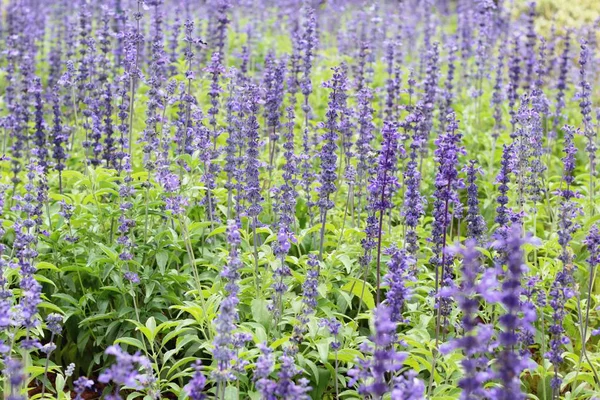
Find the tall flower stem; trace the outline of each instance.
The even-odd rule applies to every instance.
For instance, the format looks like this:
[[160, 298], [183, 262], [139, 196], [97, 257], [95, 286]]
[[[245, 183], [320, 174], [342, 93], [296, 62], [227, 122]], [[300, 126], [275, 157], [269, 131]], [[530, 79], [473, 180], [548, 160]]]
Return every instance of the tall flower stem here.
[[133, 125], [135, 96], [136, 80], [138, 72], [139, 56], [139, 43], [140, 27], [141, 11], [140, 7], [142, 2], [143, 1], [139, 0], [137, 2], [137, 11], [135, 16], [136, 22], [136, 34], [135, 39], [136, 51], [135, 62], [131, 77], [130, 78], [130, 103], [128, 131], [129, 137], [129, 155], [131, 159], [133, 150]]
[[[196, 284], [198, 295], [200, 299], [205, 321], [204, 322], [208, 325], [208, 316], [206, 304], [202, 290], [201, 282], [199, 276], [196, 265], [195, 257], [192, 244], [190, 238], [186, 223], [182, 217], [179, 218], [179, 222], [185, 245], [193, 276]], [[205, 331], [203, 326], [201, 326], [201, 330], [204, 334], [205, 338], [211, 339], [211, 333], [209, 328], [208, 331]]]

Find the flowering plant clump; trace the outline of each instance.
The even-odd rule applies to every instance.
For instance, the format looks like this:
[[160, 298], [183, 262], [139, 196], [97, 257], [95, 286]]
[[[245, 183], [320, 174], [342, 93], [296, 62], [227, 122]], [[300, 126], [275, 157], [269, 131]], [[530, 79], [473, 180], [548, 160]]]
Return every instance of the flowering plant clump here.
[[600, 230], [597, 199], [600, 116], [598, 16], [591, 6], [585, 16], [564, 23], [561, 1], [445, 0], [281, 0], [109, 0], [3, 0], [0, 11], [0, 400], [40, 399], [393, 400], [489, 399], [590, 400], [600, 399]]

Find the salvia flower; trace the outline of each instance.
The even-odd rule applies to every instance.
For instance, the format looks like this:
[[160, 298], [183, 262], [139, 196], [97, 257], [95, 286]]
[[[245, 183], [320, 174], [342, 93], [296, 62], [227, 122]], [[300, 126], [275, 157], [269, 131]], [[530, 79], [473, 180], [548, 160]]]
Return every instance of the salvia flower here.
[[494, 243], [494, 247], [503, 247], [506, 252], [506, 264], [507, 268], [501, 288], [500, 302], [505, 308], [504, 314], [500, 316], [499, 321], [503, 331], [498, 335], [497, 342], [499, 353], [497, 357], [495, 377], [502, 385], [493, 389], [492, 394], [495, 399], [517, 400], [526, 399], [521, 390], [520, 374], [530, 366], [530, 360], [518, 351], [519, 337], [518, 330], [530, 330], [533, 322], [530, 315], [521, 316], [521, 306], [520, 297], [523, 292], [521, 281], [528, 269], [524, 261], [524, 254], [523, 245], [527, 243], [534, 243], [532, 239], [522, 236], [522, 227], [518, 224], [513, 224], [507, 234], [505, 238]]
[[184, 388], [185, 391], [191, 400], [203, 400], [207, 399], [207, 395], [205, 393], [205, 388], [207, 381], [205, 376], [202, 371], [202, 366], [200, 362], [197, 362], [194, 367], [195, 370], [192, 378]]
[[233, 220], [229, 220], [227, 228], [227, 238], [230, 245], [230, 250], [227, 264], [222, 271], [221, 275], [226, 281], [225, 289], [226, 293], [220, 305], [215, 323], [216, 329], [216, 334], [213, 342], [214, 348], [213, 353], [213, 357], [217, 362], [217, 368], [212, 372], [212, 376], [219, 384], [236, 379], [233, 369], [236, 362], [236, 348], [234, 345], [234, 332], [237, 327], [238, 314], [237, 307], [239, 301], [238, 297], [240, 273], [239, 270], [242, 265], [239, 255], [239, 247], [241, 243], [241, 236], [238, 223]]
[[[465, 152], [461, 144], [462, 135], [458, 131], [458, 123], [453, 112], [447, 116], [447, 132], [439, 136], [435, 143], [437, 147], [434, 153], [438, 168], [435, 180], [433, 223], [431, 240], [434, 246], [434, 253], [430, 260], [436, 271], [436, 295], [439, 287], [453, 286], [452, 277], [452, 256], [444, 251], [447, 243], [447, 230], [451, 223], [450, 205], [460, 203], [457, 190], [463, 187], [463, 182], [458, 173], [459, 156]], [[442, 297], [440, 307], [442, 315], [448, 315], [450, 311], [450, 302]]]
[[407, 322], [402, 315], [405, 303], [409, 300], [412, 294], [412, 289], [408, 286], [408, 282], [414, 280], [412, 273], [412, 266], [414, 263], [414, 259], [407, 255], [405, 251], [393, 246], [385, 250], [390, 257], [388, 264], [388, 271], [383, 280], [389, 287], [385, 297], [385, 302], [391, 313], [390, 317], [393, 322]]
[[399, 352], [396, 349], [397, 344], [396, 323], [391, 320], [391, 312], [386, 305], [380, 304], [375, 311], [375, 333], [371, 340], [373, 344], [365, 343], [361, 350], [365, 353], [372, 353], [372, 357], [357, 360], [357, 366], [348, 372], [350, 377], [349, 386], [354, 386], [358, 383], [358, 392], [363, 396], [370, 396], [377, 400], [387, 393], [391, 392], [393, 386], [393, 382], [389, 382], [388, 375], [397, 373], [402, 367], [407, 355]]
[[127, 354], [118, 345], [114, 345], [107, 348], [105, 352], [107, 355], [111, 355], [115, 357], [116, 363], [101, 373], [98, 378], [98, 381], [105, 384], [112, 383], [115, 385], [115, 393], [119, 393], [121, 386], [136, 389], [148, 389], [153, 382], [152, 367], [148, 358], [137, 353], [133, 355]]
[[468, 206], [466, 219], [467, 227], [467, 237], [474, 239], [479, 243], [483, 243], [484, 237], [487, 233], [487, 228], [485, 220], [480, 212], [479, 201], [478, 197], [479, 195], [477, 183], [477, 174], [481, 174], [482, 170], [476, 166], [476, 160], [470, 160], [468, 165], [464, 169], [467, 175], [467, 206]]
[[449, 251], [462, 255], [463, 259], [461, 269], [462, 281], [448, 294], [454, 297], [462, 313], [462, 321], [463, 335], [451, 341], [441, 347], [443, 352], [458, 348], [464, 352], [465, 357], [461, 363], [464, 369], [464, 374], [457, 385], [462, 388], [461, 399], [487, 399], [487, 392], [484, 388], [484, 383], [494, 377], [488, 367], [488, 358], [491, 352], [491, 341], [494, 331], [493, 326], [478, 322], [479, 316], [478, 312], [482, 301], [486, 300], [490, 303], [495, 303], [498, 299], [497, 284], [493, 269], [489, 269], [484, 272], [481, 262], [481, 255], [476, 248], [476, 241], [471, 238], [466, 241], [465, 246], [450, 247]]

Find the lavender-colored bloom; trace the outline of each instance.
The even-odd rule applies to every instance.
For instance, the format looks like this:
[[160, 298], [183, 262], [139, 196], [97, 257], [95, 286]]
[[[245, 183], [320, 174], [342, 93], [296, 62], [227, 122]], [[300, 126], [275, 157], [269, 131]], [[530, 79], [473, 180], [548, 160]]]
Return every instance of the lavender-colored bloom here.
[[529, 2], [529, 9], [527, 15], [527, 27], [525, 49], [525, 73], [523, 87], [525, 91], [529, 90], [533, 82], [533, 77], [536, 61], [535, 48], [537, 37], [535, 31], [536, 1]]
[[526, 398], [521, 389], [520, 376], [523, 370], [529, 367], [531, 361], [517, 351], [519, 337], [518, 330], [530, 330], [533, 322], [530, 315], [521, 316], [521, 306], [520, 297], [523, 292], [521, 281], [527, 270], [524, 259], [523, 245], [533, 241], [522, 237], [522, 227], [518, 224], [513, 224], [505, 238], [494, 243], [494, 247], [500, 247], [506, 250], [506, 262], [507, 270], [502, 284], [500, 301], [506, 312], [498, 318], [503, 330], [498, 336], [497, 345], [500, 351], [497, 357], [495, 378], [499, 380], [502, 386], [493, 389], [491, 394], [494, 399], [509, 399], [520, 400]]
[[[148, 389], [153, 382], [152, 371], [152, 367], [150, 361], [144, 356], [142, 356], [138, 353], [131, 355], [124, 352], [119, 346], [113, 345], [106, 349], [105, 354], [114, 356], [117, 362], [101, 373], [98, 378], [98, 382], [107, 384], [112, 382], [115, 386], [115, 393], [119, 393], [120, 387], [124, 386], [135, 389]], [[142, 368], [142, 372], [138, 371]]]
[[496, 209], [496, 214], [495, 221], [499, 226], [494, 235], [497, 240], [505, 237], [509, 222], [510, 222], [510, 215], [511, 211], [508, 206], [509, 198], [508, 196], [510, 179], [510, 175], [512, 171], [512, 166], [511, 162], [513, 150], [512, 149], [512, 145], [504, 145], [501, 164], [501, 168], [495, 182], [499, 184], [498, 189], [499, 193], [497, 199], [498, 206]]
[[379, 153], [377, 173], [372, 179], [368, 187], [370, 195], [369, 199], [372, 212], [379, 212], [378, 233], [378, 237], [377, 242], [378, 246], [377, 257], [377, 303], [379, 303], [380, 297], [380, 281], [381, 277], [380, 272], [381, 245], [383, 222], [383, 217], [392, 206], [392, 197], [398, 189], [400, 184], [396, 175], [396, 166], [399, 153], [402, 157], [405, 151], [398, 143], [399, 136], [398, 131], [398, 127], [396, 123], [386, 121], [382, 130], [383, 143]]
[[284, 58], [276, 60], [274, 54], [270, 52], [266, 55], [265, 64], [265, 73], [264, 82], [265, 94], [264, 115], [267, 129], [270, 133], [269, 160], [269, 166], [272, 167], [273, 162], [276, 152], [277, 142], [279, 138], [278, 131], [281, 125], [280, 119], [282, 114], [281, 109], [285, 93], [284, 88], [287, 60]]
[[330, 197], [336, 192], [337, 170], [337, 145], [339, 126], [338, 119], [346, 99], [346, 91], [348, 85], [345, 66], [333, 67], [333, 76], [331, 80], [322, 85], [331, 90], [329, 97], [329, 106], [326, 115], [326, 122], [321, 125], [325, 132], [322, 139], [324, 143], [319, 154], [320, 164], [320, 171], [319, 180], [320, 186], [317, 190], [319, 194], [319, 200], [316, 204], [320, 207], [321, 230], [320, 251], [319, 256], [322, 257], [324, 232], [328, 211], [333, 208], [334, 204]]
[[7, 391], [8, 397], [7, 399], [12, 400], [24, 400], [27, 398], [21, 395], [21, 390], [27, 378], [22, 365], [20, 361], [13, 358], [8, 357], [3, 360], [4, 365], [4, 369], [2, 371], [3, 375], [6, 379], [9, 385], [10, 392]]
[[32, 155], [38, 159], [38, 163], [45, 169], [47, 168], [47, 160], [49, 153], [47, 146], [46, 129], [46, 125], [44, 121], [44, 105], [42, 97], [42, 89], [41, 80], [36, 76], [32, 90], [35, 98], [35, 130], [33, 136], [35, 147], [32, 151]]
[[[461, 269], [462, 280], [459, 285], [450, 291], [449, 295], [453, 296], [462, 312], [462, 321], [463, 335], [444, 345], [442, 351], [446, 352], [452, 349], [459, 348], [464, 352], [465, 358], [461, 363], [464, 369], [464, 374], [458, 384], [462, 389], [461, 400], [487, 398], [488, 393], [484, 388], [484, 383], [493, 377], [488, 368], [488, 359], [491, 348], [491, 341], [494, 330], [492, 325], [478, 323], [478, 312], [481, 300], [486, 299], [490, 304], [498, 300], [497, 284], [492, 268], [484, 272], [480, 261], [481, 255], [476, 248], [476, 240], [468, 239], [464, 247], [457, 246], [449, 249], [449, 251], [461, 254], [463, 258]], [[481, 280], [477, 278], [483, 273]]]
[[342, 324], [335, 318], [328, 318], [320, 320], [320, 325], [326, 327], [329, 333], [334, 336], [334, 340], [331, 342], [330, 346], [332, 350], [337, 351], [341, 347], [341, 343], [338, 341], [338, 337]]
[[132, 284], [138, 284], [140, 283], [140, 279], [138, 274], [134, 272], [128, 271], [123, 274], [124, 279], [128, 281]]
[[262, 398], [271, 400], [276, 398], [274, 392], [277, 385], [276, 382], [271, 379], [270, 376], [274, 369], [273, 351], [265, 344], [259, 344], [258, 347], [261, 353], [256, 362], [256, 368], [254, 375], [255, 386], [261, 394]]
[[564, 40], [563, 50], [561, 54], [559, 68], [559, 73], [556, 86], [557, 92], [556, 96], [555, 109], [553, 117], [553, 125], [550, 138], [555, 139], [558, 135], [558, 131], [563, 117], [563, 111], [565, 107], [565, 93], [568, 83], [568, 77], [570, 61], [570, 47], [571, 43], [569, 30], [567, 30], [563, 42]]
[[118, 165], [116, 161], [116, 141], [113, 136], [115, 132], [115, 127], [113, 123], [113, 95], [110, 83], [106, 83], [104, 91], [102, 93], [101, 100], [103, 104], [104, 128], [104, 139], [103, 150], [104, 148], [103, 158], [106, 162], [106, 166], [110, 168], [118, 168]]
[[509, 81], [507, 91], [507, 95], [511, 118], [511, 124], [514, 132], [516, 122], [515, 117], [515, 106], [516, 102], [519, 97], [518, 90], [520, 85], [521, 71], [520, 40], [520, 36], [515, 35], [513, 39], [513, 48], [510, 54], [508, 62], [508, 69]]
[[571, 189], [573, 181], [573, 172], [575, 165], [576, 148], [573, 142], [575, 131], [573, 127], [567, 126], [563, 127], [564, 135], [564, 146], [565, 156], [563, 160], [564, 171], [563, 176], [563, 183], [567, 187], [559, 191], [562, 198], [559, 208], [559, 216], [558, 229], [559, 243], [562, 249], [559, 257], [564, 267], [557, 272], [549, 292], [550, 299], [549, 303], [552, 308], [552, 323], [548, 330], [550, 334], [550, 350], [546, 355], [554, 367], [555, 373], [550, 384], [554, 390], [558, 390], [562, 381], [558, 374], [560, 365], [563, 360], [562, 354], [564, 350], [564, 345], [568, 344], [569, 340], [563, 325], [567, 312], [565, 308], [567, 300], [574, 295], [573, 288], [573, 255], [569, 247], [573, 234], [581, 227], [576, 221], [577, 216], [582, 212], [579, 206], [573, 199], [579, 194]]
[[536, 78], [531, 89], [531, 101], [533, 109], [542, 116], [547, 116], [549, 112], [549, 102], [543, 90], [544, 84], [544, 76], [546, 69], [546, 41], [542, 37], [540, 40], [539, 52], [539, 56], [535, 65], [535, 70]]
[[[436, 277], [435, 290], [437, 295], [439, 286], [444, 287], [453, 287], [452, 256], [444, 252], [447, 242], [447, 229], [451, 222], [450, 205], [460, 203], [457, 192], [464, 184], [458, 173], [459, 156], [465, 152], [460, 143], [463, 136], [458, 131], [458, 125], [454, 113], [450, 113], [447, 118], [447, 129], [436, 141], [435, 159], [439, 166], [435, 180], [435, 185], [433, 211], [434, 220], [432, 229], [431, 240], [433, 244], [433, 255], [430, 260], [436, 271]], [[450, 311], [450, 300], [441, 298], [440, 310], [442, 315], [447, 316]]]
[[380, 304], [375, 311], [375, 335], [371, 338], [373, 345], [366, 343], [361, 350], [365, 353], [372, 353], [372, 357], [363, 359], [357, 360], [357, 366], [347, 373], [350, 377], [349, 386], [354, 386], [359, 383], [358, 392], [362, 395], [378, 399], [391, 390], [391, 385], [388, 381], [387, 374], [393, 374], [401, 369], [404, 361], [407, 355], [396, 351], [397, 337], [396, 330], [397, 324], [391, 320], [391, 311], [386, 305]]
[[248, 116], [246, 122], [246, 133], [247, 147], [245, 161], [246, 161], [245, 176], [245, 198], [248, 202], [247, 215], [255, 220], [262, 210], [261, 204], [263, 199], [261, 193], [259, 178], [259, 166], [260, 168], [259, 153], [260, 140], [259, 133], [258, 114], [260, 106], [259, 101], [260, 100], [258, 86], [251, 84], [246, 87], [246, 93], [244, 106]]
[[212, 373], [212, 377], [220, 384], [236, 379], [233, 369], [235, 363], [237, 359], [237, 351], [233, 344], [234, 340], [234, 331], [237, 327], [238, 314], [237, 307], [239, 301], [238, 297], [240, 273], [239, 270], [242, 265], [239, 255], [239, 247], [241, 243], [241, 237], [239, 224], [233, 220], [229, 220], [227, 228], [227, 238], [230, 245], [230, 250], [227, 264], [222, 271], [221, 275], [226, 281], [225, 289], [226, 293], [220, 305], [218, 314], [215, 322], [216, 330], [216, 334], [213, 342], [214, 348], [213, 353], [213, 357], [217, 362], [217, 367]]
[[217, 125], [217, 118], [220, 107], [220, 102], [219, 100], [221, 95], [222, 89], [220, 85], [220, 78], [226, 71], [221, 62], [222, 56], [216, 52], [211, 55], [211, 60], [208, 66], [205, 70], [211, 75], [211, 82], [208, 94], [211, 106], [208, 111], [209, 119], [209, 123], [213, 128], [213, 140], [216, 140], [218, 132]]
[[410, 255], [416, 256], [419, 248], [418, 243], [418, 238], [416, 230], [419, 224], [419, 220], [425, 213], [424, 209], [425, 199], [420, 191], [421, 175], [419, 170], [418, 151], [421, 145], [416, 127], [412, 128], [414, 123], [417, 127], [423, 116], [418, 106], [414, 113], [409, 114], [404, 123], [405, 130], [413, 129], [414, 133], [410, 148], [409, 160], [405, 168], [403, 177], [405, 186], [404, 201], [402, 211], [404, 222], [407, 228], [404, 246]]
[[408, 372], [398, 377], [394, 378], [393, 389], [391, 393], [391, 400], [425, 400], [425, 385], [423, 381], [417, 378], [415, 371], [408, 371]]
[[307, 379], [302, 378], [296, 383], [292, 380], [301, 372], [294, 364], [293, 358], [287, 351], [279, 358], [280, 368], [276, 380], [271, 379], [270, 376], [274, 369], [274, 363], [273, 352], [265, 343], [258, 346], [261, 353], [256, 363], [256, 369], [254, 378], [256, 387], [261, 394], [262, 399], [274, 400], [278, 398], [306, 400], [310, 398], [307, 393], [310, 389]]
[[287, 399], [310, 400], [308, 393], [311, 389], [306, 378], [299, 378], [296, 384], [293, 379], [302, 372], [294, 363], [294, 359], [286, 348], [283, 355], [279, 357], [280, 368], [276, 380], [277, 384], [274, 390], [275, 395], [282, 399]]
[[228, 13], [232, 6], [230, 0], [212, 0], [210, 6], [211, 14], [209, 24], [209, 39], [211, 47], [219, 54], [224, 55], [224, 52], [226, 43], [228, 26], [231, 22], [229, 18]]
[[298, 324], [295, 325], [292, 336], [292, 340], [297, 347], [302, 342], [303, 336], [307, 329], [307, 325], [309, 321], [309, 317], [314, 311], [317, 305], [319, 271], [318, 270], [319, 262], [314, 254], [310, 254], [307, 263], [308, 269], [306, 273], [306, 279], [302, 286], [302, 302], [304, 306], [301, 313], [298, 317]]
[[148, 68], [148, 75], [147, 82], [149, 86], [146, 113], [146, 125], [140, 139], [143, 144], [143, 161], [145, 168], [150, 172], [156, 169], [154, 155], [158, 152], [160, 131], [159, 124], [164, 122], [162, 119], [162, 108], [165, 107], [163, 96], [163, 85], [165, 72], [166, 57], [164, 47], [164, 34], [162, 28], [163, 13], [161, 8], [162, 4], [162, 0], [155, 0], [150, 4], [154, 6], [154, 14], [152, 22], [152, 30], [153, 34], [150, 43], [150, 58]]
[[[386, 71], [387, 75], [386, 84], [386, 91], [385, 114], [387, 120], [391, 120], [395, 117], [396, 111], [396, 107], [399, 84], [394, 76], [396, 60], [397, 55], [395, 49], [401, 45], [394, 41], [388, 41], [385, 45], [386, 52], [385, 53]], [[363, 88], [357, 91], [360, 93]]]
[[362, 210], [362, 201], [364, 196], [363, 187], [370, 181], [373, 170], [375, 155], [372, 146], [374, 125], [373, 120], [373, 109], [371, 104], [373, 97], [372, 90], [366, 87], [357, 93], [358, 111], [358, 137], [355, 143], [357, 155], [357, 169], [358, 189], [356, 193], [358, 198], [358, 215]]
[[451, 37], [449, 40], [449, 47], [447, 61], [448, 68], [446, 78], [444, 84], [444, 89], [440, 101], [440, 130], [444, 130], [446, 121], [446, 115], [450, 112], [454, 98], [454, 85], [455, 65], [457, 58], [456, 54], [458, 50], [455, 38]]
[[[369, 43], [366, 39], [364, 29], [363, 30], [358, 47], [357, 62], [355, 69], [354, 67], [355, 82], [354, 86], [356, 87], [357, 92], [363, 89], [365, 82], [365, 69], [367, 62], [367, 56], [371, 51]], [[388, 64], [389, 62], [389, 49], [388, 51]]]
[[304, 106], [305, 107], [304, 111], [307, 115], [311, 109], [305, 109], [308, 105], [308, 98], [312, 92], [311, 73], [313, 65], [314, 52], [318, 44], [317, 31], [317, 26], [315, 14], [315, 10], [313, 8], [306, 6], [304, 13], [305, 20], [304, 23], [304, 30], [301, 41], [303, 54], [302, 57], [302, 77], [300, 83], [300, 87], [305, 99]]
[[503, 128], [503, 118], [502, 105], [504, 98], [503, 84], [504, 74], [504, 65], [505, 51], [501, 48], [498, 52], [498, 57], [495, 70], [496, 76], [491, 100], [491, 104], [494, 110], [493, 114], [495, 123], [494, 124], [493, 139], [497, 140]]
[[128, 261], [133, 259], [133, 255], [132, 251], [135, 245], [131, 237], [131, 232], [135, 225], [135, 220], [130, 217], [130, 213], [133, 206], [131, 199], [134, 195], [135, 191], [132, 184], [130, 159], [126, 154], [123, 159], [123, 169], [128, 174], [124, 177], [119, 189], [119, 193], [120, 201], [119, 206], [121, 213], [119, 217], [117, 231], [119, 234], [117, 241], [122, 247], [119, 257], [122, 261]]
[[480, 212], [479, 205], [477, 181], [477, 174], [481, 174], [482, 172], [480, 168], [476, 166], [476, 160], [470, 160], [468, 165], [464, 169], [467, 175], [467, 206], [468, 206], [466, 219], [467, 227], [467, 237], [476, 240], [476, 242], [482, 244], [487, 233], [487, 227], [486, 222]]
[[390, 317], [393, 322], [408, 322], [403, 318], [402, 314], [405, 303], [409, 300], [412, 294], [412, 290], [407, 285], [409, 281], [414, 280], [412, 269], [415, 260], [408, 256], [405, 251], [393, 246], [385, 250], [390, 257], [388, 264], [388, 272], [385, 276], [384, 281], [389, 287], [385, 297], [385, 304], [389, 307], [390, 313]]
[[76, 400], [83, 400], [82, 394], [83, 394], [85, 390], [90, 388], [94, 386], [94, 381], [87, 378], [83, 376], [82, 376], [73, 382], [75, 394], [76, 394], [75, 399]]
[[532, 209], [534, 214], [536, 211], [536, 203], [540, 202], [544, 193], [545, 189], [541, 183], [546, 167], [541, 157], [544, 155], [543, 138], [543, 130], [541, 116], [535, 107], [530, 106], [530, 97], [525, 94], [521, 97], [521, 103], [518, 112], [515, 116], [515, 120], [518, 125], [517, 129], [512, 133], [514, 154], [513, 167], [517, 182], [518, 196], [518, 202], [522, 210], [525, 202], [525, 195], [527, 195], [533, 204]]
[[203, 373], [201, 367], [201, 363], [198, 361], [195, 365], [195, 370], [194, 374], [192, 378], [184, 388], [185, 392], [189, 396], [190, 400], [204, 400], [208, 398], [204, 392], [206, 384], [206, 378]]
[[46, 319], [46, 325], [48, 330], [54, 335], [59, 335], [62, 331], [63, 316], [59, 314], [53, 313], [48, 315]]
[[398, 124], [386, 120], [382, 129], [382, 146], [379, 152], [377, 163], [376, 174], [369, 184], [369, 189], [372, 209], [384, 215], [392, 205], [392, 197], [398, 189], [400, 185], [399, 181], [396, 175], [398, 156], [404, 156], [404, 150], [399, 144]]
[[53, 157], [55, 161], [55, 165], [54, 168], [58, 171], [59, 177], [59, 189], [62, 194], [62, 172], [65, 168], [65, 160], [68, 158], [65, 150], [65, 146], [69, 139], [68, 133], [64, 131], [61, 120], [61, 115], [60, 100], [58, 96], [58, 88], [55, 88], [52, 98], [53, 104], [53, 126], [51, 135], [53, 147]]
[[302, 74], [299, 83], [300, 90], [304, 99], [302, 106], [304, 117], [303, 142], [303, 153], [300, 164], [302, 185], [308, 209], [311, 225], [313, 221], [313, 212], [312, 208], [315, 204], [311, 199], [311, 187], [315, 177], [313, 170], [313, 164], [311, 160], [314, 150], [311, 145], [309, 124], [311, 109], [309, 98], [313, 91], [311, 75], [314, 56], [318, 43], [317, 23], [314, 9], [307, 4], [303, 11], [304, 18], [303, 31], [299, 47], [302, 54], [301, 61], [302, 66], [301, 69]]
[[477, 14], [476, 15], [476, 20], [479, 27], [477, 35], [477, 43], [475, 55], [475, 65], [477, 69], [475, 74], [476, 86], [471, 95], [475, 98], [480, 97], [483, 93], [482, 84], [486, 73], [486, 69], [489, 50], [492, 46], [493, 22], [494, 11], [496, 6], [492, 0], [478, 0], [476, 3]]
[[[587, 139], [586, 151], [588, 152], [589, 160], [589, 166], [590, 182], [589, 186], [590, 198], [590, 204], [595, 192], [595, 187], [594, 178], [596, 175], [596, 154], [597, 150], [596, 139], [596, 133], [593, 127], [591, 112], [591, 86], [587, 77], [586, 65], [589, 63], [590, 57], [587, 40], [583, 39], [580, 42], [581, 51], [579, 60], [580, 70], [580, 81], [579, 83], [580, 89], [576, 96], [579, 98], [579, 104], [583, 121], [583, 133]], [[591, 205], [593, 216], [593, 205]]]
[[[421, 103], [423, 114], [423, 118], [418, 129], [420, 138], [419, 137], [419, 142], [421, 145], [421, 151], [425, 153], [428, 148], [429, 139], [433, 126], [433, 112], [435, 107], [438, 89], [439, 71], [439, 43], [434, 43], [431, 48], [427, 48], [427, 52], [426, 56], [427, 60], [427, 64], [425, 74], [425, 79], [423, 83], [423, 88], [424, 94]], [[451, 113], [451, 110], [446, 110], [450, 113]]]

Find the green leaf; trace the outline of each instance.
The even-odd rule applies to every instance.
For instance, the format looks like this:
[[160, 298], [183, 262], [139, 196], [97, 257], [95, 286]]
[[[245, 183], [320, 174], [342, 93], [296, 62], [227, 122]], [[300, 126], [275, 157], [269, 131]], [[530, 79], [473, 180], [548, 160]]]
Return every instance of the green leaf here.
[[118, 258], [118, 254], [112, 249], [108, 247], [101, 243], [96, 242], [96, 244], [110, 259], [114, 262], [116, 262]]
[[[338, 350], [337, 354], [338, 362], [353, 363], [357, 360], [361, 358], [362, 354], [360, 351], [354, 349], [345, 348]], [[331, 360], [335, 360], [335, 353], [330, 353], [328, 358]]]
[[54, 271], [61, 271], [55, 265], [47, 262], [40, 262], [35, 265], [35, 266], [37, 270], [42, 270], [46, 269]]
[[224, 398], [226, 400], [238, 400], [239, 398], [239, 394], [238, 389], [234, 386], [230, 386], [232, 385], [228, 386], [227, 387], [225, 391]]
[[169, 254], [168, 252], [163, 250], [164, 251], [159, 251], [155, 256], [158, 267], [159, 267], [163, 272], [167, 264], [169, 258]]
[[143, 343], [139, 340], [135, 338], [127, 337], [123, 337], [115, 340], [115, 343], [121, 343], [135, 347], [141, 350], [145, 350]]
[[266, 328], [270, 326], [273, 319], [272, 315], [268, 309], [268, 302], [264, 299], [253, 299], [251, 303], [252, 317], [253, 315], [254, 320], [262, 325]]
[[349, 282], [342, 287], [342, 291], [343, 290], [354, 295], [359, 298], [362, 296], [363, 301], [368, 308], [368, 309], [372, 309], [375, 307], [375, 303], [373, 295], [368, 285], [366, 287], [362, 281], [351, 277], [351, 282]]

